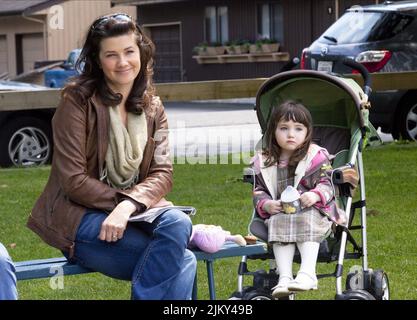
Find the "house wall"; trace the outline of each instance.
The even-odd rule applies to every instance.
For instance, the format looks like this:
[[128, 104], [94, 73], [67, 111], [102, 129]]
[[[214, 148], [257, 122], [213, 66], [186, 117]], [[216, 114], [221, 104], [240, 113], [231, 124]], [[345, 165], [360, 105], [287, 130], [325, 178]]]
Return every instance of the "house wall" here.
[[[271, 2], [273, 1], [250, 0], [195, 0], [180, 2], [138, 5], [138, 20], [140, 24], [151, 25], [180, 21], [182, 33], [182, 49], [184, 81], [268, 77], [277, 73], [285, 63], [281, 62], [205, 64], [198, 64], [196, 60], [192, 58], [194, 47], [204, 40], [204, 7], [211, 5], [227, 5], [229, 16], [229, 40], [238, 39], [245, 39], [252, 40], [256, 39], [256, 4], [263, 2]], [[288, 52], [291, 58], [301, 56], [302, 49], [308, 46], [334, 22], [343, 13], [345, 9], [355, 4], [359, 5], [376, 4], [379, 0], [281, 0], [284, 12], [284, 40], [279, 51]]]
[[[210, 5], [227, 5], [229, 14], [229, 40], [240, 39], [256, 40], [256, 6], [258, 1], [249, 0], [231, 1], [204, 0], [200, 1], [190, 1], [175, 3], [138, 6], [138, 21], [142, 24], [155, 24], [176, 21], [181, 21], [182, 27], [182, 37], [184, 81], [245, 78], [268, 77], [277, 73], [285, 63], [281, 62], [241, 63], [235, 63], [200, 65], [192, 57], [193, 48], [204, 40], [204, 7]], [[281, 45], [281, 51], [289, 52], [291, 57], [299, 56], [303, 48], [311, 42], [311, 22], [310, 15], [305, 13], [311, 11], [311, 0], [297, 0], [297, 5], [293, 5], [295, 1], [283, 0], [283, 7], [285, 20], [284, 24], [284, 41]]]
[[7, 68], [3, 68], [2, 72], [8, 72], [9, 76], [15, 76], [17, 68], [16, 45], [16, 35], [31, 34], [43, 33], [44, 31], [42, 23], [27, 20], [20, 16], [10, 16], [6, 17], [0, 17], [0, 36], [4, 38], [5, 36], [6, 44], [6, 49], [2, 54], [7, 55], [2, 58], [7, 60]]
[[[82, 46], [85, 34], [92, 21], [99, 16], [110, 13], [119, 12], [124, 12], [136, 19], [136, 6], [120, 6], [110, 7], [111, 0], [95, 0], [81, 1], [72, 0], [63, 2], [58, 5], [63, 11], [54, 11], [49, 8], [36, 12], [28, 17], [16, 16], [12, 16], [0, 17], [0, 39], [7, 42], [2, 44], [2, 50], [0, 51], [2, 63], [0, 73], [8, 72], [10, 78], [17, 75], [17, 55], [21, 54], [15, 49], [20, 46], [15, 39], [25, 35], [43, 34], [37, 38], [42, 44], [36, 44], [31, 47], [38, 47], [37, 52], [42, 52], [42, 58], [37, 53], [36, 57], [39, 60], [63, 60], [67, 58], [69, 51]], [[58, 30], [51, 21], [59, 16], [60, 20], [62, 12], [62, 29], [60, 22]], [[27, 65], [23, 71], [29, 71]], [[27, 49], [25, 54], [31, 54]], [[38, 48], [43, 47], [43, 52]], [[43, 83], [40, 79], [37, 83]]]
[[122, 12], [129, 14], [136, 20], [136, 6], [120, 6], [110, 7], [110, 0], [94, 0], [74, 1], [72, 0], [61, 3], [63, 16], [62, 28], [58, 23], [59, 28], [56, 28], [51, 20], [58, 17], [59, 11], [52, 10], [49, 8], [38, 13], [43, 14], [47, 22], [47, 44], [48, 60], [61, 60], [67, 58], [69, 51], [76, 48], [80, 48], [83, 44], [85, 35], [91, 23], [99, 16], [111, 13]]
[[[229, 10], [229, 39], [243, 39], [254, 40], [256, 36], [256, 5], [263, 1], [253, 0], [197, 0], [138, 6], [122, 6], [110, 7], [110, 0], [91, 0], [81, 1], [69, 0], [58, 5], [62, 8], [63, 18], [63, 28], [55, 29], [50, 27], [50, 20], [54, 14], [49, 8], [36, 13], [28, 19], [34, 18], [39, 21], [28, 20], [20, 16], [6, 17], [0, 17], [0, 39], [6, 39], [7, 55], [2, 51], [1, 61], [7, 61], [8, 71], [11, 77], [16, 74], [16, 34], [43, 33], [44, 60], [62, 60], [66, 58], [69, 51], [82, 45], [87, 28], [94, 19], [101, 15], [113, 12], [125, 12], [138, 19], [140, 24], [161, 24], [179, 21], [181, 25], [183, 81], [268, 77], [278, 72], [284, 63], [280, 62], [238, 63], [199, 65], [192, 57], [194, 47], [204, 40], [204, 7], [210, 5], [227, 5]], [[307, 46], [319, 35], [343, 12], [345, 8], [355, 4], [364, 5], [379, 2], [376, 0], [281, 0], [284, 12], [284, 41], [281, 45], [281, 51], [289, 52], [290, 57], [300, 56], [302, 49]], [[328, 14], [328, 7], [332, 7], [335, 13]]]

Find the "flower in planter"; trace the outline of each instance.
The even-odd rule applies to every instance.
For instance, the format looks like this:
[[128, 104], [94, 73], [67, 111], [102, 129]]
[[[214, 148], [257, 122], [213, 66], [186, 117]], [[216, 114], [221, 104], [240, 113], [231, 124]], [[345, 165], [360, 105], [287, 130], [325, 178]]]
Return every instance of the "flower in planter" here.
[[249, 52], [250, 46], [250, 42], [247, 40], [239, 40], [238, 42], [240, 49], [241, 53], [244, 54]]
[[193, 52], [197, 55], [208, 55], [207, 48], [208, 48], [208, 44], [207, 42], [203, 42], [201, 43], [200, 43], [196, 46], [193, 48]]
[[228, 54], [244, 54], [249, 52], [249, 48], [250, 44], [248, 40], [233, 40], [225, 43], [225, 47]]
[[261, 44], [262, 52], [267, 53], [277, 52], [279, 49], [279, 45], [278, 41], [274, 39], [264, 38], [265, 39], [261, 39]]
[[260, 39], [258, 40], [257, 40], [253, 43], [250, 44], [249, 51], [251, 53], [261, 53], [262, 51], [262, 43], [263, 43], [261, 39]]
[[237, 51], [240, 51], [238, 47], [238, 41], [234, 40], [232, 41], [227, 41], [225, 44], [225, 48], [228, 54], [236, 54], [240, 53]]
[[213, 43], [209, 43], [207, 47], [207, 51], [209, 55], [223, 55], [225, 51], [225, 47], [219, 42], [211, 42]]

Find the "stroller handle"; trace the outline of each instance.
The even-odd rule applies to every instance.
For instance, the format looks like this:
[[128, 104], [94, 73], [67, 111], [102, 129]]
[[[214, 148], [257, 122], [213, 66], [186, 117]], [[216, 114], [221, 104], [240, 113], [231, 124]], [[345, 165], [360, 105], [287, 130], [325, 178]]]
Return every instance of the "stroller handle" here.
[[371, 78], [370, 78], [368, 70], [361, 64], [352, 59], [348, 58], [346, 58], [341, 62], [345, 65], [359, 71], [364, 80], [364, 89], [363, 87], [364, 92], [368, 97], [372, 91], [371, 86]]
[[293, 69], [295, 67], [300, 63], [300, 59], [297, 57], [295, 57], [289, 61], [280, 69], [279, 73], [289, 71]]

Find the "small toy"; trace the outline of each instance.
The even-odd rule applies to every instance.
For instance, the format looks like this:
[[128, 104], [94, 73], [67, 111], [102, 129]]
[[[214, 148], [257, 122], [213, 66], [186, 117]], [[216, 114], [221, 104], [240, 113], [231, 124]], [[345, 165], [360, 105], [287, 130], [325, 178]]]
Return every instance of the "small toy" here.
[[210, 225], [202, 224], [196, 224], [198, 225], [193, 225], [193, 229], [189, 245], [189, 248], [194, 248], [196, 247], [205, 252], [212, 253], [217, 252], [223, 245], [227, 241], [232, 241], [241, 246], [246, 246], [246, 240], [240, 235], [233, 235], [228, 231], [223, 230], [221, 226]]

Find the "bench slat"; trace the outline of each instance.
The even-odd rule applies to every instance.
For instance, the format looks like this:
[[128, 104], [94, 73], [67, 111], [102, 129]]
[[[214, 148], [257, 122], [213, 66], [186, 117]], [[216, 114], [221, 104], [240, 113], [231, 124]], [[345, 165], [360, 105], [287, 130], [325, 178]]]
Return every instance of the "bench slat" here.
[[49, 278], [58, 275], [72, 275], [95, 272], [93, 271], [82, 267], [77, 264], [68, 263], [66, 259], [62, 258], [65, 261], [61, 262], [49, 263], [47, 262], [43, 264], [38, 263], [34, 265], [30, 265], [30, 261], [26, 261], [25, 265], [16, 266], [16, 274], [17, 280], [25, 280], [32, 279]]
[[[60, 271], [62, 275], [72, 275], [95, 272], [93, 271], [82, 267], [77, 264], [69, 263], [65, 257], [59, 257], [57, 258], [53, 258], [34, 260], [23, 261], [15, 263], [16, 271], [16, 276], [18, 280], [23, 280], [45, 278], [49, 278], [59, 274]], [[230, 257], [254, 255], [266, 253], [266, 249], [264, 244], [260, 242], [256, 244], [241, 247], [232, 242], [226, 242], [222, 248], [218, 252], [212, 253], [208, 253], [198, 250], [193, 250], [197, 260], [212, 261], [218, 259]]]
[[67, 259], [64, 257], [58, 257], [56, 258], [40, 259], [36, 260], [32, 260], [16, 262], [14, 263], [16, 267], [21, 268], [25, 266], [31, 266], [48, 264], [56, 263], [67, 262]]
[[266, 246], [263, 242], [259, 242], [255, 244], [251, 245], [241, 246], [238, 245], [233, 242], [226, 242], [220, 250], [214, 253], [208, 253], [198, 250], [192, 250], [196, 256], [197, 260], [213, 261], [217, 259], [232, 257], [241, 256], [247, 256], [252, 255], [263, 254], [267, 252]]

